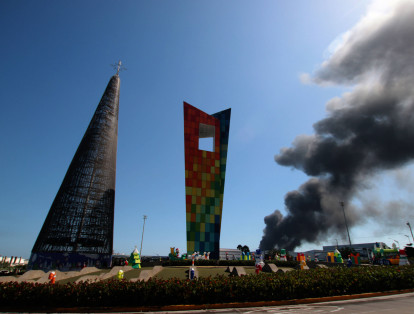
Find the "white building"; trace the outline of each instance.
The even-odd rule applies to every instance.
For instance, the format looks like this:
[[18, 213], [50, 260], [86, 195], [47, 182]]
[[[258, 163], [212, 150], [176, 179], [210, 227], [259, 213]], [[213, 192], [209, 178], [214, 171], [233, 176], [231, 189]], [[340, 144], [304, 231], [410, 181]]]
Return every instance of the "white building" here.
[[0, 263], [7, 263], [11, 265], [9, 266], [13, 266], [24, 265], [28, 264], [28, 260], [21, 257], [17, 257], [13, 256], [9, 257], [5, 256], [0, 256]]
[[[349, 244], [340, 244], [338, 245], [323, 246], [323, 250], [312, 250], [303, 252], [306, 256], [310, 256], [313, 261], [316, 255], [320, 261], [326, 260], [327, 252], [334, 252], [336, 248], [339, 250], [343, 248], [349, 248], [350, 246]], [[368, 259], [369, 252], [373, 251], [374, 247], [378, 247], [389, 248], [385, 243], [381, 242], [377, 242], [373, 243], [366, 243], [352, 244], [351, 248], [361, 255], [359, 256], [364, 259]], [[292, 256], [296, 256], [296, 252], [289, 252]], [[348, 258], [343, 256], [342, 256], [344, 258]]]
[[[236, 249], [231, 249], [221, 248], [220, 251], [220, 255], [219, 259], [222, 260], [227, 260], [225, 259], [232, 260], [240, 260], [242, 252], [240, 250]], [[227, 259], [226, 257], [227, 255]]]

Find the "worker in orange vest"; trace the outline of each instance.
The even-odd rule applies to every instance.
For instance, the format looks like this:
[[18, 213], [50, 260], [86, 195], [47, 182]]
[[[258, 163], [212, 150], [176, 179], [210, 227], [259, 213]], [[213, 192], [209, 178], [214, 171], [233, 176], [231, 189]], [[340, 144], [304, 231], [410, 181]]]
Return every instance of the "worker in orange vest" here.
[[50, 280], [50, 284], [55, 284], [56, 278], [56, 274], [53, 270], [49, 275], [48, 279]]

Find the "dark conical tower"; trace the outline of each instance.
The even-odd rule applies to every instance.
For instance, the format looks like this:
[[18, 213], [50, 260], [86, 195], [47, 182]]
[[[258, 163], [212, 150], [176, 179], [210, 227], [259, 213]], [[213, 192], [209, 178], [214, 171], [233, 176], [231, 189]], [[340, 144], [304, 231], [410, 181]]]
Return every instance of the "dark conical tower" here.
[[34, 245], [29, 263], [29, 268], [41, 268], [60, 267], [64, 268], [75, 267], [85, 263], [90, 266], [110, 265], [113, 246], [113, 233], [116, 163], [118, 119], [120, 84], [120, 79], [117, 73], [111, 78], [105, 91], [69, 167], [58, 192], [53, 202], [42, 228]]

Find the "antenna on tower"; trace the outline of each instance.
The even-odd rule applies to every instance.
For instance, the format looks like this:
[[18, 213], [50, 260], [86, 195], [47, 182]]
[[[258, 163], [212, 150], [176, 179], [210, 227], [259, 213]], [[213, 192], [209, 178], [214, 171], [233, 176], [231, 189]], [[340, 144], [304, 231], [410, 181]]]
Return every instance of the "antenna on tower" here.
[[119, 75], [119, 72], [125, 70], [127, 70], [127, 68], [125, 68], [122, 64], [121, 60], [119, 60], [118, 63], [115, 63], [111, 65], [114, 69], [115, 70], [117, 71], [116, 75]]

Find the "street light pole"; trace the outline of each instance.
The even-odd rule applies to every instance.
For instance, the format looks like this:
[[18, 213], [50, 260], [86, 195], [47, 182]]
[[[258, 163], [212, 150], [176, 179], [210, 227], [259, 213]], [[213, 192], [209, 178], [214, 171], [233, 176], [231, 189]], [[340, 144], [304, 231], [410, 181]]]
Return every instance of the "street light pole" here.
[[399, 241], [395, 240], [391, 238], [388, 239], [390, 239], [397, 243], [398, 245], [399, 248], [400, 246]]
[[409, 222], [405, 223], [407, 224], [410, 230], [413, 240], [414, 243], [414, 238], [410, 223]]
[[351, 248], [352, 248], [352, 244], [351, 241], [348, 227], [345, 213], [344, 208], [344, 203], [345, 202], [341, 201], [338, 203], [341, 205], [343, 212], [345, 223], [345, 224], [347, 231], [350, 247]]
[[140, 255], [142, 259], [142, 247], [144, 234], [145, 222], [147, 218], [146, 214], [145, 216], [144, 214], [143, 219], [144, 219], [143, 226], [142, 236], [140, 250]]

